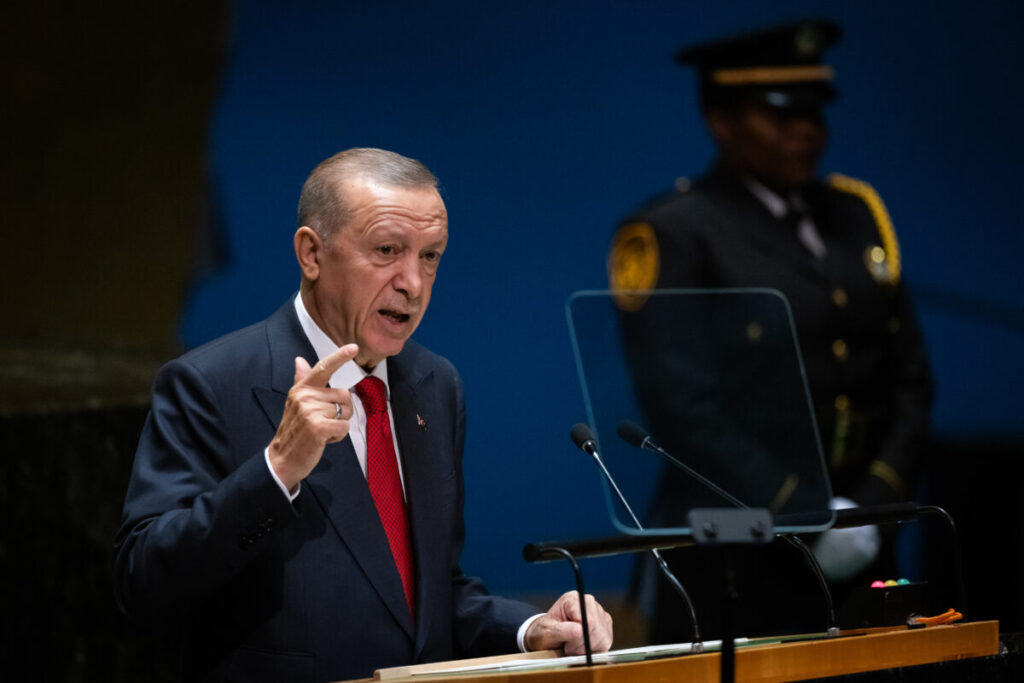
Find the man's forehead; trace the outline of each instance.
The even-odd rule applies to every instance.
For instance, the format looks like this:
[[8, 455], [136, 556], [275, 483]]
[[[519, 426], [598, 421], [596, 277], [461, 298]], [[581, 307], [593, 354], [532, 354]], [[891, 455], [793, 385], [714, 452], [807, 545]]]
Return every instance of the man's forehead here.
[[398, 193], [389, 193], [384, 196], [377, 195], [366, 197], [360, 202], [351, 204], [351, 213], [342, 230], [348, 231], [353, 238], [363, 238], [389, 236], [393, 238], [414, 238], [426, 245], [440, 246], [448, 242], [448, 220], [445, 207], [436, 190], [429, 187], [418, 188], [392, 188]]
[[407, 186], [391, 185], [368, 179], [357, 178], [340, 181], [338, 188], [342, 200], [349, 204], [353, 211], [366, 210], [406, 210], [438, 219], [447, 220], [446, 207], [436, 188], [430, 185], [416, 186]]

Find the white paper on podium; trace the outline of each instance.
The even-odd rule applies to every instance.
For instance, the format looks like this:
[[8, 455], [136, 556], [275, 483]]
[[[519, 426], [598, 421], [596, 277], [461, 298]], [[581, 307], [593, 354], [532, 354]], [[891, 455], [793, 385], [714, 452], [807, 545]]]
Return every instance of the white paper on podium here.
[[[447, 675], [462, 673], [478, 673], [512, 671], [524, 671], [565, 668], [586, 663], [585, 654], [544, 659], [525, 659], [433, 670], [428, 672], [413, 673], [414, 676], [424, 676]], [[692, 643], [678, 643], [663, 645], [655, 645], [609, 651], [592, 655], [593, 664], [606, 664], [622, 662], [637, 661], [659, 657], [665, 657], [690, 654], [692, 650]], [[704, 641], [705, 652], [718, 651], [721, 647], [721, 640]], [[753, 642], [746, 638], [738, 638], [734, 640], [736, 647], [743, 647]], [[757, 644], [770, 642], [766, 639], [757, 639]]]

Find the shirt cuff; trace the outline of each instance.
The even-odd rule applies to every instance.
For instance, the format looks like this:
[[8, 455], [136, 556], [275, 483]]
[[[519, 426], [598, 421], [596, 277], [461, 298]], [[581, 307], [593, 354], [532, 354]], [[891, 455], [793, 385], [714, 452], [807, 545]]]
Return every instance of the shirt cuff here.
[[294, 493], [290, 492], [276, 474], [269, 460], [269, 446], [264, 450], [265, 462], [272, 477], [284, 495], [288, 498], [289, 502], [293, 502], [299, 494], [301, 487], [301, 482], [296, 485]]
[[520, 652], [528, 652], [525, 642], [525, 637], [528, 630], [535, 620], [544, 615], [543, 612], [529, 617], [520, 627], [517, 633], [517, 644]]

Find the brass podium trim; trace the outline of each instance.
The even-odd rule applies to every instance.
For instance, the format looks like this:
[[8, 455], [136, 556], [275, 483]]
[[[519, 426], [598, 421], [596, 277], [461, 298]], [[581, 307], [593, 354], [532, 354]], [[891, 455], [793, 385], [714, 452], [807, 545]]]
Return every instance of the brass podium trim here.
[[[863, 632], [831, 639], [774, 644], [738, 649], [736, 654], [735, 680], [740, 683], [780, 683], [993, 655], [999, 652], [999, 633], [997, 620], [912, 629], [901, 627]], [[647, 681], [685, 680], [691, 683], [717, 683], [720, 675], [720, 653], [715, 652], [647, 661], [530, 672], [498, 672], [485, 674], [412, 676], [413, 671], [439, 668], [436, 664], [401, 668], [407, 677], [385, 679], [396, 681], [422, 681], [460, 683], [525, 683], [631, 683]], [[458, 662], [448, 662], [447, 666], [459, 666]]]

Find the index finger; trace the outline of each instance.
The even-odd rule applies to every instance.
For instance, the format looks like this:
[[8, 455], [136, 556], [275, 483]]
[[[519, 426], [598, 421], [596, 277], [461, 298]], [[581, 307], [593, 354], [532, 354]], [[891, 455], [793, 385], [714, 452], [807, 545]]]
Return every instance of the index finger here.
[[344, 364], [355, 357], [358, 352], [358, 347], [355, 343], [342, 346], [328, 356], [317, 363], [306, 376], [296, 382], [296, 385], [302, 385], [322, 387], [326, 386], [334, 372]]

